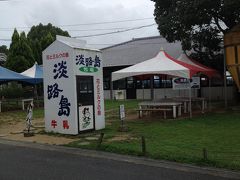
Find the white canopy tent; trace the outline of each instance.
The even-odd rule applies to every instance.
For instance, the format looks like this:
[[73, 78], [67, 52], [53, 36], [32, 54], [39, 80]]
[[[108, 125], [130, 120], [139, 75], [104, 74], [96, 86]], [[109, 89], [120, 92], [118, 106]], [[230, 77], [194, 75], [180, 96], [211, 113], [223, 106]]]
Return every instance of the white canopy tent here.
[[37, 88], [37, 84], [42, 83], [43, 81], [43, 68], [36, 63], [38, 62], [35, 62], [33, 66], [30, 68], [21, 73], [21, 74], [26, 76], [30, 78], [31, 78], [32, 82], [34, 85], [34, 93], [36, 98], [38, 99]]
[[116, 71], [112, 73], [112, 81], [115, 81], [124, 78], [134, 76], [148, 75], [150, 74], [154, 75], [159, 74], [171, 75], [172, 76], [187, 78], [191, 78], [193, 75], [204, 71], [202, 68], [193, 66], [193, 65], [178, 61], [173, 58], [164, 51], [162, 49], [154, 58], [147, 60], [129, 67]]
[[[185, 78], [189, 79], [194, 75], [200, 72], [204, 73], [204, 69], [200, 67], [194, 66], [181, 61], [179, 61], [173, 58], [164, 51], [160, 49], [160, 52], [153, 58], [134, 65], [123, 69], [112, 73], [112, 81], [115, 81], [124, 78], [133, 76], [152, 75], [162, 74]], [[189, 89], [190, 107], [190, 117], [192, 117], [191, 104], [191, 89]]]
[[124, 78], [134, 76], [154, 74], [163, 74], [181, 77], [186, 78], [190, 78], [190, 71], [188, 68], [181, 65], [173, 61], [173, 57], [172, 59], [168, 54], [161, 50], [154, 58], [147, 60], [129, 67], [120, 70], [112, 73], [112, 81], [115, 81]]
[[35, 62], [35, 64], [30, 68], [21, 73], [21, 74], [26, 76], [32, 78], [33, 83], [36, 84], [43, 82], [43, 68], [37, 64], [37, 62]]

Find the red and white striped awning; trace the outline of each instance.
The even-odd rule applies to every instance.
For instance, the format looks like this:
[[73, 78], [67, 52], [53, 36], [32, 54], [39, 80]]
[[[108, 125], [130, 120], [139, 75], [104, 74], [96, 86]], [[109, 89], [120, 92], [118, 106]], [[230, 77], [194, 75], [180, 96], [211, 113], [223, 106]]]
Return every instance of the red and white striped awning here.
[[217, 71], [213, 69], [203, 65], [196, 61], [190, 58], [185, 54], [184, 53], [180, 55], [177, 59], [177, 60], [191, 65], [202, 69], [201, 73], [202, 73], [208, 76], [209, 77], [216, 76], [220, 76], [218, 72]]
[[173, 58], [164, 51], [162, 49], [154, 58], [147, 60], [129, 67], [120, 70], [112, 73], [112, 81], [118, 80], [124, 78], [133, 76], [152, 75], [156, 75], [160, 74], [169, 75], [177, 77], [190, 78], [194, 75], [200, 73], [204, 73], [205, 70], [203, 68], [196, 66], [177, 60]]

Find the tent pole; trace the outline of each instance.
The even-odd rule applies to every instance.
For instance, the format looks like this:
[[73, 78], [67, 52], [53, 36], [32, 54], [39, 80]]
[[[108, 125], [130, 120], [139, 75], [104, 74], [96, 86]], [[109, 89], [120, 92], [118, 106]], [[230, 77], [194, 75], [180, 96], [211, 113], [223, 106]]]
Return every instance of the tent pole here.
[[211, 78], [209, 78], [209, 111], [211, 111]]
[[224, 99], [225, 109], [226, 109], [228, 105], [227, 102], [227, 84], [226, 79], [227, 81], [226, 76], [226, 56], [225, 47], [224, 50], [224, 63], [223, 61], [224, 68], [223, 66], [224, 74]]
[[190, 118], [192, 118], [192, 98], [191, 95], [192, 97], [191, 88], [191, 82], [189, 78], [189, 110]]
[[154, 76], [151, 76], [150, 80], [151, 92], [151, 100], [154, 100], [154, 87], [153, 89], [154, 81]]
[[36, 105], [37, 103], [37, 107], [39, 107], [38, 102], [39, 104], [38, 99], [37, 86], [35, 83], [34, 88], [34, 95], [37, 101]]
[[167, 76], [165, 74], [164, 79], [164, 98], [168, 98], [166, 96], [166, 82]]
[[143, 101], [144, 99], [144, 80], [142, 80], [142, 88], [143, 92], [142, 90], [143, 96]]
[[113, 100], [113, 88], [112, 75], [110, 77], [110, 99]]

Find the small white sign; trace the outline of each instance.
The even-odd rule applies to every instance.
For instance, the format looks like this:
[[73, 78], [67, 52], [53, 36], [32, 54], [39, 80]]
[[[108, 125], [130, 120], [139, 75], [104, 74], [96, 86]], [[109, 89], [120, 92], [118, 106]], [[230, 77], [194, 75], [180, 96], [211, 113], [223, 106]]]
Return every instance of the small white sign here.
[[[173, 89], [189, 89], [190, 87], [189, 83], [189, 79], [183, 78], [173, 78], [172, 81]], [[190, 79], [191, 84], [191, 88], [194, 89], [199, 89], [200, 87], [200, 77], [192, 77], [191, 81]]]
[[80, 131], [89, 130], [94, 128], [93, 110], [93, 106], [80, 106], [79, 109], [79, 125]]
[[200, 77], [192, 77], [191, 86], [192, 89], [200, 89]]
[[125, 116], [125, 109], [124, 105], [120, 105], [119, 108], [119, 110], [120, 120], [124, 120]]

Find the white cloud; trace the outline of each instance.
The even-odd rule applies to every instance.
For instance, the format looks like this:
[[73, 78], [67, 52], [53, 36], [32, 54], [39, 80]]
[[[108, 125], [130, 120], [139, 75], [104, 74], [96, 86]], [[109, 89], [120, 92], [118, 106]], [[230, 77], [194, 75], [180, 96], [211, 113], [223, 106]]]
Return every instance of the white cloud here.
[[[101, 22], [122, 20], [129, 19], [136, 19], [152, 17], [152, 19], [141, 21], [129, 22], [125, 22], [114, 24], [109, 24], [68, 27], [61, 27], [62, 29], [67, 30], [91, 29], [108, 28], [125, 27], [130, 28], [154, 23], [153, 15], [154, 3], [149, 0], [72, 0], [50, 0], [13, 0], [0, 4], [0, 13], [1, 21], [1, 28], [10, 27], [30, 27], [39, 24], [40, 22], [44, 24], [51, 23], [56, 26], [70, 24], [78, 24], [96, 22]], [[121, 33], [110, 35], [87, 38], [84, 38], [91, 44], [113, 44], [129, 40], [132, 38], [149, 36], [158, 35], [157, 26]], [[115, 31], [113, 30], [103, 31], [69, 31], [70, 35], [75, 36], [94, 34]], [[10, 39], [13, 31], [2, 31], [0, 28], [0, 40], [5, 38]], [[0, 45], [7, 42], [0, 41]]]

